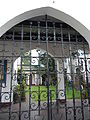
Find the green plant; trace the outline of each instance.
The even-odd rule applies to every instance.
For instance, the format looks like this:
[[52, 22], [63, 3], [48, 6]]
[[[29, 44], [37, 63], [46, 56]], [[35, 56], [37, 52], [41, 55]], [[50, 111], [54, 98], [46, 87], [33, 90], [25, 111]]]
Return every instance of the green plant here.
[[21, 84], [18, 84], [17, 82], [17, 86], [14, 88], [13, 93], [13, 99], [14, 103], [18, 103], [21, 97], [21, 101], [25, 101], [26, 99], [25, 94], [25, 90], [26, 84], [24, 80], [23, 80]]
[[23, 79], [21, 86], [21, 100], [24, 101], [25, 101], [26, 97], [25, 96], [25, 90], [26, 84], [24, 80]]
[[[26, 80], [26, 76], [24, 72], [23, 73], [23, 69], [22, 68], [22, 72], [20, 68], [18, 68], [18, 74], [17, 79], [17, 83], [20, 84], [20, 79], [23, 81], [21, 82], [25, 81]], [[24, 83], [25, 83], [26, 82], [24, 82]]]
[[25, 101], [26, 97], [25, 99], [25, 93], [26, 81], [26, 77], [24, 72], [23, 74], [23, 70], [22, 68], [22, 72], [20, 68], [18, 68], [18, 72], [17, 83], [17, 94], [19, 91], [19, 99], [21, 96], [21, 100], [24, 101]]
[[84, 88], [82, 92], [82, 97], [83, 99], [87, 99], [88, 98], [88, 94], [86, 90]]
[[14, 88], [13, 93], [13, 101], [14, 103], [18, 103], [19, 101], [19, 86], [18, 85]]

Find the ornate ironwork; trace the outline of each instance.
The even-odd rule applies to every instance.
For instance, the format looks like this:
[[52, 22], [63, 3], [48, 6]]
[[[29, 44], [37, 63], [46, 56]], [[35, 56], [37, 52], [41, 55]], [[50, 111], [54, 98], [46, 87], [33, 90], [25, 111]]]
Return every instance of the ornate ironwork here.
[[[76, 31], [68, 25], [54, 18], [50, 19], [49, 20], [50, 16], [45, 15], [42, 21], [41, 19], [43, 16], [38, 19], [33, 18], [24, 22], [20, 23], [9, 30], [0, 38], [0, 120], [89, 120], [90, 118], [90, 61], [89, 46], [85, 39]], [[37, 54], [39, 55], [32, 56], [32, 50], [37, 48]], [[28, 52], [28, 56], [24, 55]], [[42, 83], [40, 82], [42, 75]], [[36, 74], [39, 77], [35, 78]], [[33, 81], [32, 76], [34, 76], [34, 80]], [[24, 61], [25, 59], [26, 57], [26, 61]], [[7, 63], [3, 62], [6, 61]], [[19, 60], [16, 59], [19, 58]]]

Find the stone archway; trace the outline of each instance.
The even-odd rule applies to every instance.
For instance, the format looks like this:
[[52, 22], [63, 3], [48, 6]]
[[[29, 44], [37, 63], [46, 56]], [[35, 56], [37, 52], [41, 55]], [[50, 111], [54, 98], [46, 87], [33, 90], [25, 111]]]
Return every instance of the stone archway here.
[[64, 22], [72, 27], [82, 35], [88, 42], [90, 45], [90, 40], [89, 42], [90, 36], [90, 31], [83, 25], [78, 21], [70, 16], [60, 11], [50, 7], [42, 7], [44, 8], [39, 8], [34, 10], [28, 11], [18, 16], [17, 16], [11, 20], [9, 21], [0, 28], [0, 35], [1, 37], [4, 33], [17, 24], [25, 20], [35, 17], [39, 16], [48, 15], [53, 17]]

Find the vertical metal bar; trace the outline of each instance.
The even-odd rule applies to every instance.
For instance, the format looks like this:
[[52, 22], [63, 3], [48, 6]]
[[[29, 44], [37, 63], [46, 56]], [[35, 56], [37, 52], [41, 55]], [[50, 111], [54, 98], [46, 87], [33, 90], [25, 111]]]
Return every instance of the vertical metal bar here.
[[50, 90], [50, 120], [52, 120], [52, 90]]
[[[38, 108], [39, 112], [38, 110], [39, 114], [40, 117], [40, 84], [39, 82], [38, 93], [38, 106], [39, 110]], [[41, 51], [38, 51], [39, 56], [38, 65], [38, 73], [39, 75], [38, 80], [40, 83], [40, 53], [39, 52]]]
[[50, 120], [49, 109], [50, 109], [49, 106], [49, 66], [48, 53], [48, 30], [47, 19], [47, 15], [45, 15], [46, 28], [46, 55], [47, 61], [46, 59], [47, 63], [47, 83], [48, 81], [47, 88], [47, 99], [48, 105], [47, 103], [48, 107], [48, 120]]
[[[53, 32], [54, 40], [53, 38], [54, 44], [54, 54], [55, 66], [55, 74], [57, 77], [57, 65], [56, 60], [57, 62], [56, 55], [56, 35], [55, 22], [53, 22]], [[58, 84], [56, 84], [56, 100], [57, 112], [58, 114]], [[53, 72], [54, 72], [54, 71], [53, 70]]]
[[12, 50], [11, 63], [11, 75], [10, 88], [10, 99], [9, 112], [9, 120], [11, 120], [12, 109], [11, 106], [12, 108], [11, 104], [12, 100], [11, 102], [12, 92], [12, 86], [13, 74], [13, 70], [14, 58], [14, 32], [13, 30], [12, 41]]
[[61, 46], [62, 54], [62, 58], [63, 68], [64, 80], [64, 86], [65, 92], [64, 90], [65, 100], [65, 107], [66, 119], [67, 120], [67, 105], [66, 92], [66, 79], [65, 75], [66, 77], [65, 72], [65, 68], [64, 64], [65, 60], [64, 49], [63, 37], [62, 24], [60, 25], [61, 31], [61, 44], [62, 48]]
[[[1, 84], [0, 82], [1, 86], [0, 87], [3, 88], [3, 84], [4, 76], [4, 59], [5, 55], [4, 57], [5, 49], [5, 43], [6, 35], [4, 35], [3, 41], [2, 45], [3, 45], [2, 49], [2, 53], [1, 66]], [[0, 101], [1, 103], [1, 99], [2, 99], [0, 96]], [[0, 93], [1, 97], [2, 95], [2, 93]], [[6, 81], [5, 84], [6, 86]], [[9, 95], [9, 92], [8, 93]]]
[[70, 44], [71, 40], [70, 32], [68, 30], [68, 34], [69, 44], [69, 50], [70, 62], [70, 68], [71, 74], [70, 72], [71, 76], [72, 84], [73, 96], [73, 110], [74, 116], [74, 120], [76, 120], [76, 114], [75, 101], [74, 89], [74, 85], [73, 72], [72, 61], [73, 57], [72, 59], [72, 55], [71, 42]]
[[[32, 39], [32, 22], [30, 22], [30, 40], [29, 44], [30, 50], [30, 54], [29, 58], [31, 59], [29, 59], [30, 63], [30, 67], [29, 65], [30, 71], [31, 74], [31, 60], [32, 58], [31, 53], [31, 49], [32, 49], [31, 45], [32, 41], [31, 43]], [[31, 83], [29, 79], [29, 120], [31, 120]]]
[[[38, 90], [38, 109], [39, 107], [38, 111], [39, 117], [40, 115], [40, 85], [39, 83]], [[40, 50], [38, 50], [38, 56], [39, 54], [38, 59], [38, 73], [39, 75], [38, 80], [40, 83]], [[40, 22], [38, 22], [38, 45], [40, 45]]]
[[38, 22], [38, 45], [40, 45], [40, 22]]
[[3, 43], [2, 54], [1, 67], [1, 87], [3, 87], [2, 82], [3, 84], [4, 74], [4, 59], [5, 47], [5, 43], [6, 35], [4, 35]]
[[[57, 108], [57, 113], [59, 112], [59, 104], [58, 104], [58, 81], [57, 81], [57, 84], [56, 84], [56, 108]], [[56, 71], [56, 76], [58, 74], [58, 71], [57, 70], [55, 70]], [[57, 79], [58, 80], [58, 79]]]
[[53, 24], [53, 28], [54, 32], [53, 30], [54, 36], [54, 46], [56, 46], [56, 34], [55, 25], [55, 21]]
[[[81, 110], [82, 116], [82, 120], [84, 120], [84, 111], [83, 106], [82, 93], [81, 83], [80, 76], [81, 73], [79, 69], [78, 73], [79, 85], [80, 92], [81, 98]], [[78, 47], [79, 49], [78, 44], [79, 46], [77, 35], [76, 36], [76, 49], [78, 54]], [[79, 56], [77, 56], [78, 62], [78, 68], [80, 68], [79, 61], [80, 60]]]
[[83, 44], [84, 56], [85, 67], [86, 79], [86, 83], [87, 87], [85, 88], [87, 88], [88, 98], [88, 104], [90, 110], [90, 92], [88, 82], [88, 73], [87, 64], [87, 60], [85, 48], [85, 43], [83, 39]]
[[[56, 83], [56, 108], [57, 108], [57, 113], [59, 112], [59, 104], [58, 104], [58, 81], [57, 81], [57, 83]], [[57, 59], [55, 59], [55, 73], [57, 77], [58, 71], [57, 71], [57, 63], [56, 63]], [[57, 79], [57, 80], [59, 80]]]
[[20, 52], [20, 56], [21, 60], [20, 65], [20, 95], [19, 108], [19, 120], [21, 120], [21, 98], [22, 90], [21, 92], [22, 88], [21, 90], [22, 84], [22, 64], [23, 52], [23, 25], [22, 23], [21, 35], [21, 39]]

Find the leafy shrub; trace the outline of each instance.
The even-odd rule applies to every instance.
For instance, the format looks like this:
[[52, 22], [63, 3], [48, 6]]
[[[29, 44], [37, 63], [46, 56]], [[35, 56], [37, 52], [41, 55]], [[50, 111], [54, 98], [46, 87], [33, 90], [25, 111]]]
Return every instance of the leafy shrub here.
[[[25, 101], [26, 97], [25, 96], [25, 90], [26, 84], [24, 80], [23, 79], [21, 86], [19, 85], [21, 84], [16, 84], [18, 85], [14, 88], [13, 93], [13, 99], [14, 103], [18, 103], [20, 99], [21, 96], [21, 101]], [[20, 93], [20, 91], [21, 91], [21, 92]], [[21, 94], [21, 95], [20, 96], [20, 94]]]
[[13, 93], [13, 101], [14, 103], [18, 103], [19, 101], [19, 86], [18, 85], [14, 88]]
[[84, 89], [83, 88], [82, 94], [82, 98], [87, 99], [88, 98], [88, 94], [86, 90]]

